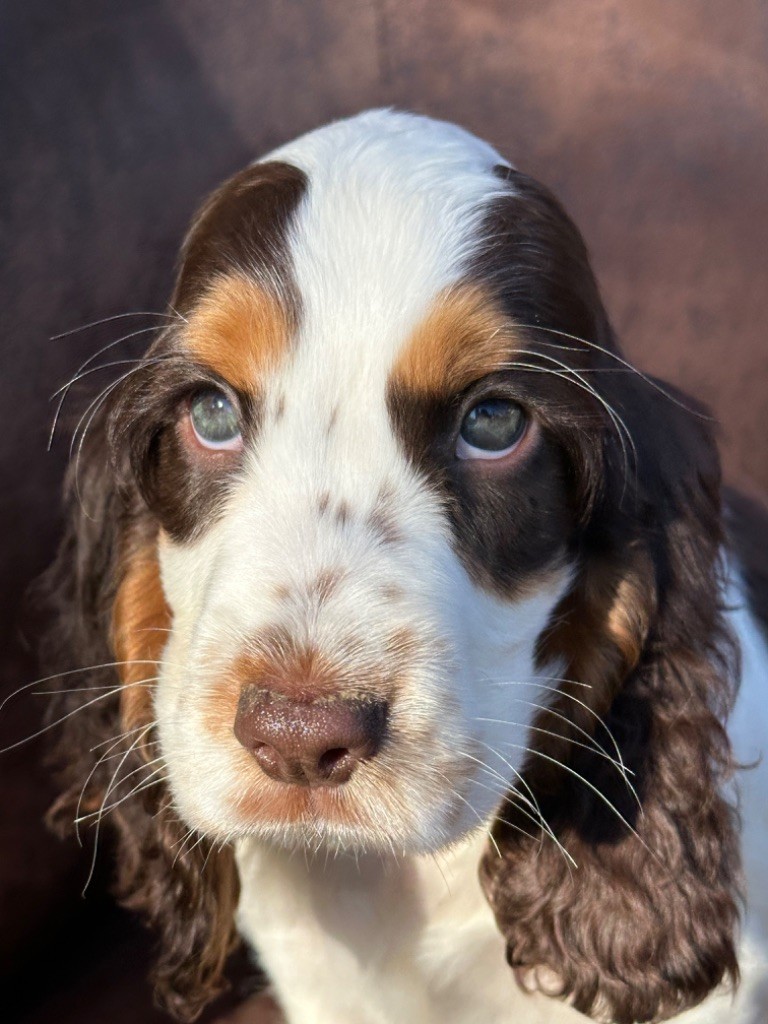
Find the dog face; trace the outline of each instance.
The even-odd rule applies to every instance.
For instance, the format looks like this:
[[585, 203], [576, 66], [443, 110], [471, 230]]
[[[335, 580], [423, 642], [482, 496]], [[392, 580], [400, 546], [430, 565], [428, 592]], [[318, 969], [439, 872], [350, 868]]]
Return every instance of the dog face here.
[[[530, 365], [526, 333], [508, 315], [484, 260], [492, 243], [493, 202], [508, 190], [494, 169], [501, 158], [447, 126], [432, 127], [427, 147], [414, 141], [420, 124], [386, 118], [387, 133], [364, 149], [344, 125], [299, 143], [226, 185], [191, 230], [174, 307], [185, 317], [157, 349], [150, 399], [160, 415], [172, 421], [156, 435], [140, 474], [161, 525], [158, 568], [172, 624], [153, 701], [173, 794], [185, 820], [218, 839], [247, 834], [268, 835], [288, 843], [328, 841], [386, 850], [434, 850], [487, 820], [520, 768], [534, 710], [546, 701], [553, 666], [539, 666], [535, 648], [570, 577], [568, 460], [546, 425], [552, 410], [536, 400], [536, 381], [514, 371], [517, 362]], [[357, 761], [342, 786], [308, 759]], [[279, 224], [264, 222], [262, 192], [285, 211]], [[277, 731], [309, 733], [294, 752]], [[356, 720], [319, 722], [343, 708]]]
[[[734, 967], [737, 855], [734, 819], [717, 788], [731, 761], [721, 724], [733, 687], [719, 601], [720, 518], [718, 461], [707, 420], [687, 402], [631, 368], [617, 351], [579, 233], [551, 195], [484, 144], [451, 125], [375, 111], [307, 135], [232, 178], [203, 205], [184, 244], [169, 326], [100, 407], [70, 486], [71, 522], [54, 575], [62, 644], [92, 664], [118, 662], [122, 686], [89, 717], [74, 716], [63, 746], [66, 781], [58, 812], [110, 807], [122, 838], [121, 889], [165, 934], [158, 983], [172, 1009], [189, 1014], [216, 992], [231, 939], [238, 885], [229, 842], [246, 835], [286, 845], [415, 853], [436, 851], [475, 828], [493, 829], [493, 851], [480, 869], [514, 968], [549, 967], [579, 1010], [609, 1012], [615, 1020], [647, 1019], [694, 1004]], [[138, 786], [115, 799], [111, 767], [92, 753], [111, 739]], [[670, 856], [676, 868], [663, 908], [653, 901]], [[541, 847], [531, 822], [557, 842]], [[578, 889], [562, 857], [579, 863]], [[603, 920], [617, 923], [606, 947]]]

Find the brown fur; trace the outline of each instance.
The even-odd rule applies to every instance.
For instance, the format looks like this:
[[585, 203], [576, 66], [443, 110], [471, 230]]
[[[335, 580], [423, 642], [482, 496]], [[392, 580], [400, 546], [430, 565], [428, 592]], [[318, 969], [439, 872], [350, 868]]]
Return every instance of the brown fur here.
[[112, 619], [112, 645], [118, 665], [117, 670], [124, 687], [120, 697], [122, 725], [128, 733], [140, 726], [149, 724], [153, 721], [152, 688], [171, 623], [171, 615], [165, 600], [160, 577], [156, 551], [151, 547], [132, 554], [126, 559], [126, 565], [114, 601]]
[[[722, 981], [737, 981], [735, 934], [739, 910], [738, 824], [736, 814], [720, 793], [733, 768], [724, 722], [734, 697], [735, 655], [719, 608], [720, 552], [723, 541], [718, 454], [707, 417], [683, 397], [631, 373], [599, 376], [596, 387], [624, 419], [637, 447], [628, 468], [609, 428], [574, 460], [583, 468], [575, 489], [577, 524], [571, 545], [578, 569], [574, 584], [540, 643], [539, 658], [575, 683], [563, 683], [550, 712], [541, 713], [534, 725], [564, 735], [565, 740], [538, 733], [523, 771], [553, 832], [579, 866], [571, 869], [554, 842], [529, 840], [512, 826], [525, 824], [512, 798], [494, 829], [495, 842], [482, 863], [481, 879], [507, 943], [508, 960], [523, 982], [536, 987], [538, 973], [559, 979], [557, 990], [585, 1014], [621, 1023], [662, 1020], [698, 1003]], [[537, 242], [543, 253], [542, 225], [549, 224], [555, 258], [544, 273], [553, 297], [560, 290], [553, 327], [615, 347], [594, 285], [573, 287], [585, 260], [580, 242], [555, 202], [538, 186], [511, 171], [518, 198], [505, 201], [498, 216], [524, 238], [526, 217], [537, 218]], [[617, 758], [616, 744], [638, 798], [633, 796], [619, 771], [596, 752], [567, 741], [585, 739], [575, 726], [592, 736], [606, 753]], [[506, 293], [521, 320], [518, 302], [526, 290], [508, 280]], [[593, 351], [574, 355], [598, 366], [611, 362]], [[509, 259], [510, 275], [520, 272], [520, 261]], [[598, 793], [620, 812], [623, 824]], [[548, 337], [563, 346], [562, 334]]]

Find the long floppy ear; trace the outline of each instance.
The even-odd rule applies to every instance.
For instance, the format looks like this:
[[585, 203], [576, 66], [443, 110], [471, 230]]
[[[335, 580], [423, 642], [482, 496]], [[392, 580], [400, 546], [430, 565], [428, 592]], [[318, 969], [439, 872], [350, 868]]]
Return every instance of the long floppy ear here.
[[161, 585], [156, 554], [157, 530], [123, 464], [108, 451], [105, 414], [93, 422], [76, 467], [71, 467], [66, 486], [68, 524], [58, 554], [42, 583], [53, 624], [43, 647], [50, 671], [62, 672], [50, 721], [63, 720], [55, 757], [61, 793], [48, 815], [51, 825], [62, 834], [71, 832], [77, 818], [81, 834], [109, 823], [118, 835], [117, 893], [123, 904], [138, 911], [159, 934], [160, 948], [153, 978], [159, 1002], [179, 1019], [192, 1020], [224, 986], [224, 964], [235, 943], [234, 918], [239, 885], [231, 849], [212, 849], [206, 841], [196, 842], [175, 814], [163, 780], [164, 773], [154, 730], [153, 687], [170, 620]]
[[540, 644], [540, 659], [570, 681], [536, 725], [566, 738], [551, 738], [538, 731], [524, 774], [555, 837], [577, 866], [550, 840], [532, 841], [514, 827], [530, 830], [511, 796], [494, 828], [495, 849], [490, 847], [481, 866], [481, 879], [507, 943], [508, 960], [523, 984], [569, 998], [580, 1012], [621, 1024], [662, 1020], [700, 1002], [720, 981], [739, 979], [734, 943], [738, 920], [740, 871], [736, 814], [722, 793], [733, 766], [724, 723], [733, 700], [736, 656], [720, 610], [722, 528], [719, 463], [709, 420], [685, 398], [639, 375], [605, 374], [603, 393], [625, 424], [636, 448], [625, 460], [614, 439], [604, 440], [604, 487], [577, 542], [577, 577]]

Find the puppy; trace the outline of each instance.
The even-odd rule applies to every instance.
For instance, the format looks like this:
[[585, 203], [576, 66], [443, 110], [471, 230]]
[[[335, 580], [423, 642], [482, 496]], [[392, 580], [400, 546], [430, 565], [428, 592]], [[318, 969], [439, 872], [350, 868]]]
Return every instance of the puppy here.
[[68, 485], [69, 528], [48, 581], [56, 608], [58, 661], [99, 667], [61, 681], [61, 794], [52, 816], [61, 828], [109, 820], [118, 832], [118, 891], [161, 935], [155, 983], [160, 1000], [180, 1019], [192, 1019], [222, 987], [228, 953], [242, 941], [254, 950], [289, 1024], [525, 1024], [579, 1021], [763, 1022], [768, 1004], [768, 824], [765, 817], [768, 660], [765, 635], [768, 588], [762, 514], [734, 496], [723, 505], [712, 421], [692, 400], [631, 368], [618, 350], [579, 233], [551, 193], [457, 126], [392, 111], [373, 111], [312, 132], [244, 169], [204, 202], [185, 240], [169, 315], [146, 355], [95, 402]]

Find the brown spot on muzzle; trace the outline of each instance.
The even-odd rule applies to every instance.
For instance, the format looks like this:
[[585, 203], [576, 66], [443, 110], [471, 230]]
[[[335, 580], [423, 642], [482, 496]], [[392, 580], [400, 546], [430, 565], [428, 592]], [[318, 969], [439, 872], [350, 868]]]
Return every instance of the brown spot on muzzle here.
[[325, 603], [335, 593], [347, 574], [345, 570], [329, 568], [320, 572], [308, 588], [308, 594], [319, 603]]

